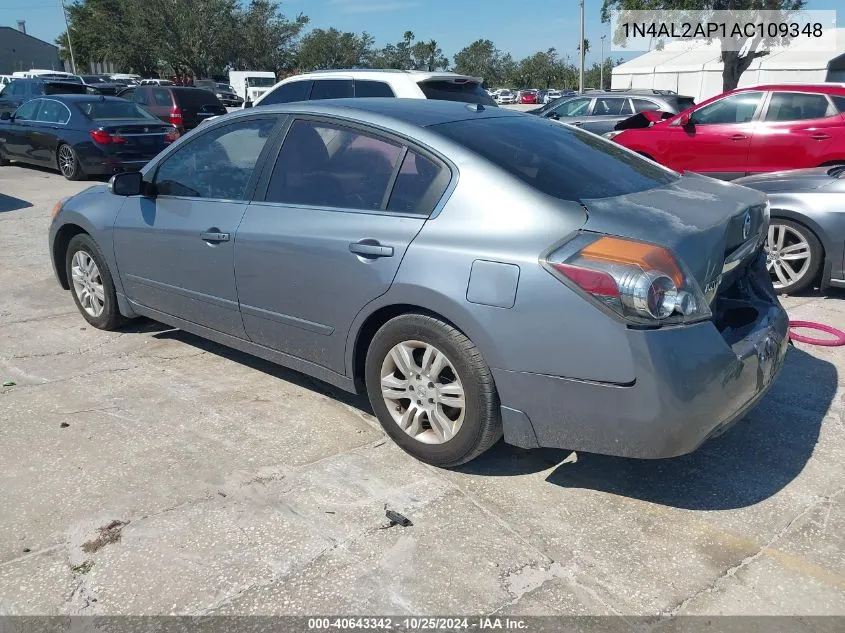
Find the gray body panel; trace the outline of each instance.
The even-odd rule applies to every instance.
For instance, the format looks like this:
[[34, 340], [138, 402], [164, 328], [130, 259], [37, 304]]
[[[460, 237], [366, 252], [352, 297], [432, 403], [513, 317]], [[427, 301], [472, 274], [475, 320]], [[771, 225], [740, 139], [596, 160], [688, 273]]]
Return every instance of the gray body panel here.
[[[120, 308], [128, 316], [145, 315], [303, 372], [348, 390], [359, 388], [362, 348], [359, 339], [384, 312], [425, 311], [453, 324], [472, 340], [493, 372], [500, 396], [506, 441], [523, 446], [552, 446], [645, 458], [673, 456], [691, 451], [715, 431], [734, 421], [767, 390], [786, 349], [786, 315], [774, 295], [758, 251], [742, 263], [744, 301], [758, 316], [740, 328], [718, 326], [717, 318], [691, 325], [634, 330], [550, 274], [539, 259], [583, 228], [669, 245], [700, 283], [712, 278], [735, 238], [735, 218], [763, 200], [761, 194], [697, 176], [684, 177], [664, 187], [610, 199], [569, 201], [552, 198], [425, 126], [467, 118], [531, 116], [499, 110], [479, 110], [445, 102], [358, 99], [354, 101], [314, 102], [276, 107], [277, 112], [317, 114], [389, 131], [439, 155], [451, 168], [453, 181], [429, 219], [391, 214], [253, 202], [122, 199], [99, 187], [68, 201], [50, 228], [51, 245], [65, 227], [77, 226], [91, 234], [103, 250], [118, 286]], [[349, 244], [366, 238], [393, 249], [393, 255], [369, 260], [349, 251]], [[231, 233], [231, 241], [207, 245], [198, 236], [212, 228]], [[206, 124], [189, 138], [248, 114], [231, 114]], [[184, 143], [183, 139], [157, 157], [142, 173], [152, 174], [157, 164]], [[755, 234], [764, 230], [764, 218], [754, 216]]]
[[771, 216], [792, 220], [809, 228], [820, 241], [824, 250], [825, 262], [822, 271], [821, 287], [832, 286], [845, 287], [845, 180], [829, 176], [830, 167], [818, 168], [761, 174], [736, 180], [735, 184], [756, 189], [767, 194], [771, 207]]

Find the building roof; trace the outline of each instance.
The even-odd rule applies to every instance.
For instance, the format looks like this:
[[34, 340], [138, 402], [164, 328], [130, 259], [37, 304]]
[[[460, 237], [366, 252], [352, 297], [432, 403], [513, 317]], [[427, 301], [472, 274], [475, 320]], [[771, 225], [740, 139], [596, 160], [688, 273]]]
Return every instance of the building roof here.
[[3, 31], [6, 30], [11, 31], [21, 36], [29, 38], [40, 44], [52, 47], [58, 51], [59, 46], [45, 41], [23, 32], [18, 29], [18, 28], [6, 26], [0, 26], [0, 38], [4, 37]]

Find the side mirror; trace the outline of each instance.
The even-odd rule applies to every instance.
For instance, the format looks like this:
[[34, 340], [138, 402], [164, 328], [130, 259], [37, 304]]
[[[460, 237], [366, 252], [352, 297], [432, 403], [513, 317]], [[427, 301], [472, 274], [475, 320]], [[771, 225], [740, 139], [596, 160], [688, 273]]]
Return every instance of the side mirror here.
[[682, 127], [686, 128], [691, 126], [692, 124], [692, 120], [689, 114], [684, 114], [680, 117], [679, 121], [679, 125]]
[[0, 115], [0, 120], [7, 121], [13, 120], [13, 116], [10, 112], [6, 111], [1, 114]]
[[250, 100], [248, 100], [244, 102], [243, 107], [246, 108], [252, 108], [253, 106], [253, 102]]
[[553, 111], [548, 114], [547, 113], [547, 118], [549, 118], [553, 120], [558, 120], [560, 119], [560, 115], [556, 112]]
[[141, 172], [125, 172], [114, 175], [109, 182], [109, 189], [112, 194], [120, 196], [134, 196], [141, 195], [143, 191], [143, 178]]

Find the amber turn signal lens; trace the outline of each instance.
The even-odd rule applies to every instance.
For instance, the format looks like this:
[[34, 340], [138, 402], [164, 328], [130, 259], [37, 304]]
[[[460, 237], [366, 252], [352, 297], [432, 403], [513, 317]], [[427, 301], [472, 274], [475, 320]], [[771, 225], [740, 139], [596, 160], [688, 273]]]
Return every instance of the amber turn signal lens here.
[[581, 250], [580, 254], [582, 258], [621, 264], [638, 266], [647, 272], [656, 270], [670, 276], [676, 286], [680, 288], [684, 282], [684, 275], [671, 253], [662, 247], [636, 241], [606, 236], [600, 238]]
[[62, 208], [64, 201], [63, 199], [58, 201], [57, 202], [54, 206], [51, 211], [51, 219], [54, 219]]

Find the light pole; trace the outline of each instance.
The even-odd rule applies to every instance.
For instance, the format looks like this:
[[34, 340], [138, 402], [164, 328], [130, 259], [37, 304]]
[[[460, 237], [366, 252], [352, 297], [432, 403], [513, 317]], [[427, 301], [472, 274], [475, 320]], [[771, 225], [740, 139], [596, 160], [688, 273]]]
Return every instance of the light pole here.
[[604, 42], [606, 35], [602, 35], [600, 39], [601, 40], [600, 49], [601, 50], [600, 57], [600, 90], [604, 90], [603, 81], [604, 57], [603, 52], [603, 48]]
[[584, 59], [585, 55], [584, 46], [585, 29], [584, 16], [584, 0], [580, 0], [580, 39], [579, 46], [580, 60], [579, 83], [579, 92], [584, 93]]
[[71, 61], [71, 72], [76, 75], [76, 68], [74, 56], [72, 46], [70, 29], [65, 6], [64, 0], [60, 0], [63, 14], [66, 25], [66, 34], [68, 45]]

